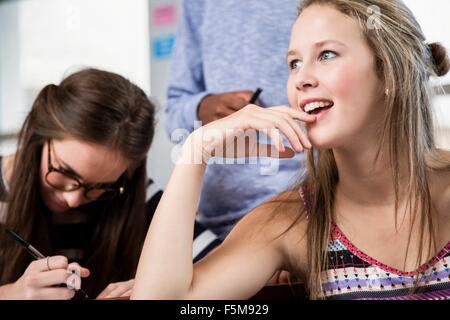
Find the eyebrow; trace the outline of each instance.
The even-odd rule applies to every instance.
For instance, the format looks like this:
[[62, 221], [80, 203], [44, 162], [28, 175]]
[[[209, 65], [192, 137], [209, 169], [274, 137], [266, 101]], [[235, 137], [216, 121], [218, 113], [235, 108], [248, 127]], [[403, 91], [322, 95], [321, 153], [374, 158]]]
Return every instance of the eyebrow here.
[[[324, 46], [329, 43], [332, 43], [345, 47], [345, 44], [339, 41], [335, 40], [322, 40], [324, 41], [320, 41], [314, 44], [315, 47], [319, 48]], [[290, 57], [288, 56], [297, 55], [298, 53], [298, 51], [296, 50], [289, 50], [287, 53], [286, 58]]]
[[314, 45], [317, 47], [322, 47], [327, 44], [330, 43], [332, 43], [337, 44], [341, 46], [345, 46], [345, 44], [337, 40], [324, 40], [319, 42], [318, 42]]
[[298, 52], [295, 50], [289, 50], [287, 53], [286, 57], [287, 59], [290, 55], [291, 56], [297, 55]]

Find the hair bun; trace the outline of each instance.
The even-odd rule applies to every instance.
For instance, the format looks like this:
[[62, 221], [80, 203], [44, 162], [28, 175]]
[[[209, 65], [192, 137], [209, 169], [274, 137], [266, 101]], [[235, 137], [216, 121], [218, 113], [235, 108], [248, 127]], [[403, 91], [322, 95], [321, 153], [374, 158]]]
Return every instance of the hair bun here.
[[433, 67], [436, 73], [439, 77], [446, 75], [449, 72], [450, 68], [450, 60], [447, 54], [447, 51], [445, 47], [440, 43], [430, 43], [429, 46], [431, 53], [433, 63]]

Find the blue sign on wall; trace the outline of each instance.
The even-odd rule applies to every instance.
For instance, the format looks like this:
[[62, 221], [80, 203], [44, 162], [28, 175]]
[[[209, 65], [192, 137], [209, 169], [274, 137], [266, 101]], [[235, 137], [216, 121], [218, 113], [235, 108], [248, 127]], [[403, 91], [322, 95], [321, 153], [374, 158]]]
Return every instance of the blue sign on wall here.
[[168, 34], [170, 35], [160, 36], [155, 38], [152, 42], [152, 54], [155, 59], [163, 59], [170, 58], [173, 48], [175, 40], [175, 35], [173, 34]]

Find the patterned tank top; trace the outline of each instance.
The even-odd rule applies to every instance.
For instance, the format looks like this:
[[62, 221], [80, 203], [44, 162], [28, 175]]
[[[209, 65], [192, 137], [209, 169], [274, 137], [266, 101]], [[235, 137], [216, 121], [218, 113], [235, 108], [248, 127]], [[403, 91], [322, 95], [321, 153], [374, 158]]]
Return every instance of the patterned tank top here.
[[[450, 240], [436, 256], [413, 272], [405, 272], [386, 265], [372, 258], [360, 250], [350, 242], [336, 224], [332, 221], [331, 235], [328, 245], [328, 270], [323, 272], [322, 276], [323, 286], [322, 297], [326, 299], [341, 300], [359, 299], [364, 300], [450, 300]], [[309, 208], [306, 194], [302, 189], [300, 192], [309, 216]], [[418, 278], [418, 290], [416, 294], [410, 292]]]

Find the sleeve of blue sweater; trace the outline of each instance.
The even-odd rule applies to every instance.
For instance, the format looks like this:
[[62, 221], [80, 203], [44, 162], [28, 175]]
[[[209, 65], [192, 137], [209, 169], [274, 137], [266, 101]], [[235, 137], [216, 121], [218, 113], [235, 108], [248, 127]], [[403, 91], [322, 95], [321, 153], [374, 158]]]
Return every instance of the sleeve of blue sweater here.
[[167, 91], [167, 105], [165, 109], [166, 119], [166, 129], [170, 137], [173, 131], [177, 129], [184, 129], [190, 132], [194, 131], [194, 122], [198, 121], [197, 112], [197, 107], [201, 100], [210, 93], [205, 91], [205, 87], [203, 75], [202, 54], [202, 47], [200, 33], [202, 25], [202, 20], [204, 0], [185, 0], [181, 2], [181, 11], [171, 64], [169, 74], [169, 83]]

